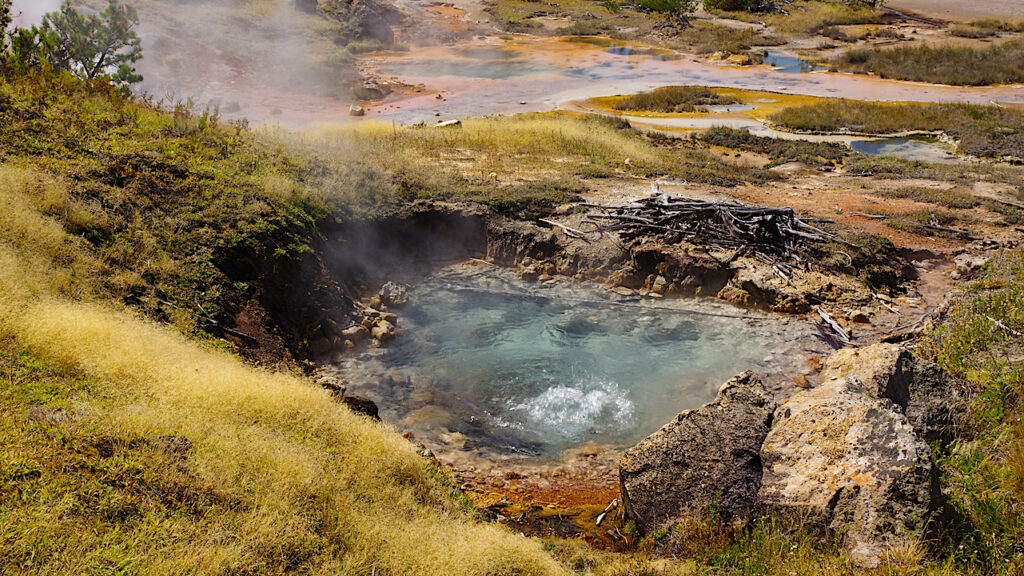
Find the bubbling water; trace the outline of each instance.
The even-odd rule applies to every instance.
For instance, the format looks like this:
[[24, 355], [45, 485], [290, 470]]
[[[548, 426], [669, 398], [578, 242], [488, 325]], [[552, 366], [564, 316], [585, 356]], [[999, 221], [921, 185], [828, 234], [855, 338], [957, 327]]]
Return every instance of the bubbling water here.
[[400, 315], [401, 335], [389, 348], [373, 350], [341, 366], [353, 392], [379, 401], [383, 418], [442, 450], [448, 448], [504, 455], [553, 456], [562, 450], [591, 441], [618, 447], [631, 445], [672, 419], [681, 410], [695, 408], [712, 399], [722, 382], [748, 368], [764, 373], [777, 372], [803, 356], [811, 331], [804, 321], [774, 317], [707, 301], [680, 301], [654, 303], [565, 282], [528, 283], [491, 268], [485, 272], [434, 275], [410, 289], [411, 303]]

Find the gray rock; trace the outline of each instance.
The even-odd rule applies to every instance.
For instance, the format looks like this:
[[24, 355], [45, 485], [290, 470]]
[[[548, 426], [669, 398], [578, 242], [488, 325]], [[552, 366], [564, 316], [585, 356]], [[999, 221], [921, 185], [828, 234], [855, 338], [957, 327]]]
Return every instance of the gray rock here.
[[390, 307], [399, 308], [403, 307], [408, 304], [409, 300], [408, 292], [406, 287], [390, 281], [383, 285], [379, 292], [379, 296], [383, 304]]
[[955, 269], [951, 276], [954, 280], [969, 280], [975, 278], [991, 257], [985, 254], [975, 254], [965, 253], [957, 255], [954, 259]]
[[[876, 568], [890, 548], [915, 544], [940, 504], [937, 469], [931, 459], [930, 449], [915, 433], [909, 421], [893, 401], [876, 395], [864, 382], [851, 377], [831, 379], [816, 388], [799, 392], [779, 407], [761, 451], [764, 469], [759, 498], [761, 511], [782, 521], [815, 531], [823, 538], [841, 538], [842, 548], [849, 559], [863, 568]], [[886, 384], [897, 397], [908, 394], [897, 384], [883, 379], [871, 384]]]
[[724, 522], [739, 524], [749, 521], [761, 483], [762, 469], [760, 449], [771, 424], [776, 403], [755, 374], [747, 372], [723, 384], [714, 401], [698, 409], [681, 412], [674, 420], [626, 452], [620, 460], [620, 476], [622, 499], [627, 515], [643, 533], [671, 525], [689, 515], [699, 515], [712, 505], [717, 505]]

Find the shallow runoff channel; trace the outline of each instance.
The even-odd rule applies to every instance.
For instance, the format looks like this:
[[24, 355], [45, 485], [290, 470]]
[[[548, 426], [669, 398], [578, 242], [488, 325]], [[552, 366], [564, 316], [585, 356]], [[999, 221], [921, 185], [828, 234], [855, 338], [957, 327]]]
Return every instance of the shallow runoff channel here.
[[379, 53], [364, 61], [368, 68], [383, 76], [413, 85], [423, 84], [422, 94], [407, 95], [370, 107], [368, 116], [408, 123], [521, 112], [554, 110], [569, 102], [595, 97], [634, 93], [669, 85], [689, 85], [734, 88], [875, 101], [998, 103], [1024, 103], [1024, 87], [1018, 85], [986, 87], [957, 87], [888, 80], [867, 76], [823, 71], [807, 66], [796, 66], [781, 53], [772, 52], [768, 65], [742, 67], [710, 64], [688, 55], [654, 47], [596, 37], [539, 38], [530, 36], [482, 37], [453, 46], [418, 47], [408, 52]]
[[432, 275], [410, 287], [410, 304], [399, 314], [401, 331], [389, 347], [372, 349], [335, 367], [349, 382], [349, 392], [369, 397], [379, 404], [382, 418], [442, 455], [446, 452], [468, 453], [494, 461], [514, 458], [555, 459], [564, 450], [592, 442], [618, 449], [631, 446], [674, 418], [682, 410], [696, 408], [713, 399], [721, 384], [743, 370], [755, 370], [782, 394], [784, 376], [806, 372], [805, 358], [823, 350], [806, 319], [756, 312], [706, 299], [624, 297], [608, 290], [568, 280], [530, 283], [505, 270], [481, 264], [457, 266]]

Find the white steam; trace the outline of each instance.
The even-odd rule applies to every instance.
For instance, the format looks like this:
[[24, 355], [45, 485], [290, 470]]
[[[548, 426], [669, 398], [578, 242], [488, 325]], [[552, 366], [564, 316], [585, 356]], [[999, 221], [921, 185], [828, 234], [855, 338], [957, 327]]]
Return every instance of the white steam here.
[[58, 10], [61, 6], [62, 0], [14, 0], [12, 5], [15, 17], [13, 23], [14, 27], [28, 27], [40, 24], [44, 14]]

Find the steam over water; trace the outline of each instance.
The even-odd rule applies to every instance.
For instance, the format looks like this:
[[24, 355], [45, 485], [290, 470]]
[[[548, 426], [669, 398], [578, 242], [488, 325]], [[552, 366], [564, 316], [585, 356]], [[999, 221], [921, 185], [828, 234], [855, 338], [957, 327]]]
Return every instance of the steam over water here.
[[530, 284], [493, 272], [474, 275], [438, 275], [412, 288], [410, 306], [400, 314], [401, 335], [388, 349], [364, 356], [345, 367], [351, 391], [379, 401], [384, 419], [438, 447], [507, 455], [555, 456], [559, 450], [590, 441], [618, 446], [631, 445], [670, 421], [681, 410], [695, 408], [712, 399], [722, 382], [747, 368], [770, 373], [801, 357], [802, 342], [808, 342], [809, 328], [801, 321], [773, 318], [709, 302], [681, 301], [661, 305], [574, 286]]

